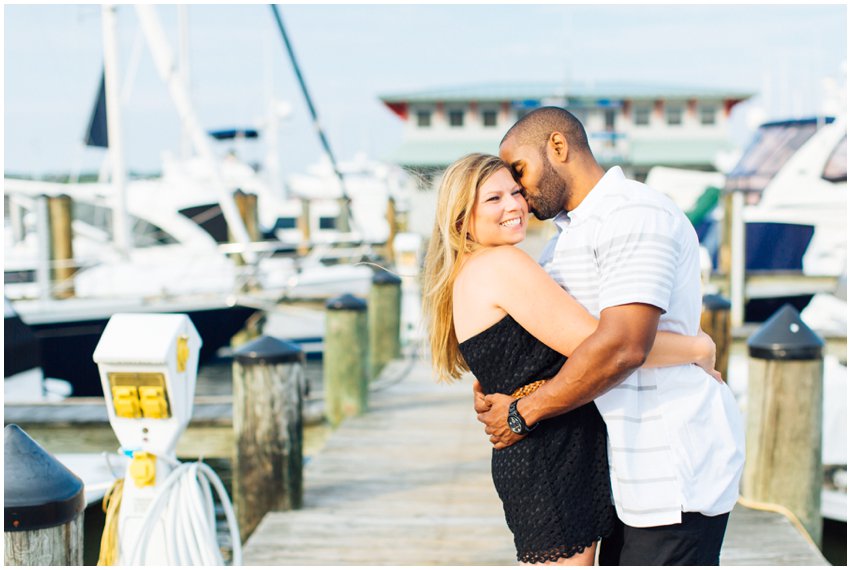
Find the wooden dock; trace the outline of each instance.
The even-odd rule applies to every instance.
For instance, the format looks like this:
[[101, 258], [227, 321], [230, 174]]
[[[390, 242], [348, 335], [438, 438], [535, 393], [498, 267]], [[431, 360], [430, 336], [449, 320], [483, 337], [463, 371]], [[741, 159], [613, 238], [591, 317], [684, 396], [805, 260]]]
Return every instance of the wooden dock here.
[[[269, 513], [243, 547], [245, 565], [516, 565], [513, 542], [490, 478], [490, 445], [472, 410], [472, 395], [469, 381], [447, 386], [435, 384], [427, 364], [418, 362], [401, 382], [371, 393], [368, 414], [346, 420], [327, 440], [306, 466], [304, 508], [297, 511]], [[731, 518], [721, 558], [722, 565], [827, 565], [825, 558], [782, 515], [736, 507]]]

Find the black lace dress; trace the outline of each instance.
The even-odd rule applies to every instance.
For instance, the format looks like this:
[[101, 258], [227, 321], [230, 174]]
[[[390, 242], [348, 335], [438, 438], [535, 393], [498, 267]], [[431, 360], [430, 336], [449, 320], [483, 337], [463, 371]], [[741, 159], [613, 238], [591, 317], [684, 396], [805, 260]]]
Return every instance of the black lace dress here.
[[[591, 403], [567, 413], [544, 421], [521, 441], [503, 450], [494, 450], [492, 457], [492, 478], [503, 505], [507, 523], [514, 536], [518, 560], [531, 563], [553, 561], [579, 553], [611, 531], [615, 515], [611, 495], [606, 445], [606, 427], [595, 405]], [[509, 394], [529, 383], [554, 376], [567, 359], [538, 340], [508, 315], [496, 324], [460, 344], [461, 353], [486, 394], [495, 393]]]

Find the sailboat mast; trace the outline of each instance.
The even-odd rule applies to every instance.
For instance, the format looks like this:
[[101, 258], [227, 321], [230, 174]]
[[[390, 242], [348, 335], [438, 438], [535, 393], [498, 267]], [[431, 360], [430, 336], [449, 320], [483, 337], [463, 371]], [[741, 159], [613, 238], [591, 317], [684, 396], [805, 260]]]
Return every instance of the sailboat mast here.
[[236, 241], [245, 247], [241, 254], [248, 263], [253, 264], [258, 258], [249, 246], [251, 241], [239, 212], [225, 183], [209, 140], [194, 112], [186, 86], [176, 71], [175, 62], [168, 40], [156, 14], [154, 6], [145, 4], [137, 4], [135, 8], [154, 60], [155, 65], [161, 77], [166, 84], [181, 120], [181, 124], [191, 139], [194, 148], [212, 175], [212, 182], [219, 195], [219, 203], [229, 228], [233, 233]]
[[111, 180], [113, 191], [113, 237], [115, 246], [122, 257], [127, 257], [132, 246], [132, 241], [126, 209], [126, 181], [123, 151], [122, 128], [120, 116], [118, 65], [117, 21], [115, 5], [103, 5], [102, 11], [103, 46], [104, 50], [104, 74], [107, 117], [107, 128], [109, 143], [108, 151], [111, 165]]
[[[179, 71], [187, 93], [191, 93], [190, 84], [189, 49], [188, 16], [188, 6], [184, 4], [177, 5], [179, 40]], [[186, 159], [190, 157], [192, 148], [190, 136], [187, 132], [185, 127], [181, 125], [181, 150], [182, 158]]]
[[338, 230], [347, 233], [350, 229], [349, 225], [352, 220], [349, 208], [350, 199], [346, 191], [343, 177], [338, 167], [329, 143], [319, 120], [318, 115], [303, 77], [293, 49], [277, 6], [272, 3], [271, 8], [298, 81], [310, 113], [314, 127], [319, 137], [322, 146], [331, 163], [332, 168], [339, 183], [342, 195], [340, 202], [340, 214], [338, 218]]

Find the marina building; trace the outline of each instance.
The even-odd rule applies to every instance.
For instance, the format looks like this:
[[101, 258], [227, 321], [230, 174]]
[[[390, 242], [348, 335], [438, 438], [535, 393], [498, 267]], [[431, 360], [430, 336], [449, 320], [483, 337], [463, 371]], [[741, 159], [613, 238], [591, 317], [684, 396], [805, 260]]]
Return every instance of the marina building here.
[[[558, 83], [491, 83], [384, 95], [379, 98], [404, 124], [403, 142], [387, 159], [418, 175], [420, 190], [411, 198], [411, 210], [418, 213], [409, 220], [409, 229], [424, 236], [431, 235], [435, 205], [433, 189], [444, 169], [456, 159], [470, 152], [498, 153], [498, 144], [507, 130], [522, 116], [540, 106], [559, 106], [571, 111], [585, 126], [593, 153], [604, 169], [619, 164], [628, 176], [643, 181], [651, 167], [658, 166], [714, 171], [717, 156], [733, 147], [728, 131], [728, 121], [733, 106], [755, 95], [748, 92], [720, 89], [617, 83], [570, 84]], [[538, 225], [531, 220], [530, 231]]]
[[460, 156], [472, 152], [496, 153], [502, 136], [515, 121], [537, 107], [551, 105], [563, 107], [572, 112], [585, 125], [593, 152], [603, 167], [621, 165], [627, 174], [641, 180], [653, 165], [715, 171], [713, 164], [717, 154], [732, 147], [728, 133], [728, 120], [732, 107], [754, 95], [747, 92], [716, 89], [617, 83], [570, 84], [500, 84], [496, 83], [383, 95], [381, 101], [404, 122], [404, 141], [389, 160], [431, 178]]

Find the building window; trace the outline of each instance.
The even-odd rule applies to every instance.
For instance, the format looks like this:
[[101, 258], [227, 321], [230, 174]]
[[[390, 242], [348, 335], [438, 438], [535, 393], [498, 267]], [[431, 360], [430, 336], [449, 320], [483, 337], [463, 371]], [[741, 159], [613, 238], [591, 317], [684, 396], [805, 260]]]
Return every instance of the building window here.
[[605, 126], [606, 131], [614, 131], [615, 129], [616, 109], [606, 109], [604, 112]]
[[493, 127], [497, 126], [497, 110], [482, 110], [482, 123], [484, 127]]
[[643, 106], [636, 105], [634, 109], [633, 116], [633, 120], [635, 125], [640, 126], [646, 126], [650, 124], [651, 106]]
[[665, 111], [667, 124], [674, 126], [682, 124], [683, 114], [683, 108], [679, 106], [666, 106]]
[[432, 112], [424, 110], [420, 110], [416, 112], [417, 120], [417, 127], [431, 127], [431, 118]]
[[448, 111], [449, 123], [450, 127], [463, 127], [464, 110], [453, 109]]
[[716, 122], [716, 107], [708, 105], [699, 106], [700, 125], [714, 125]]

